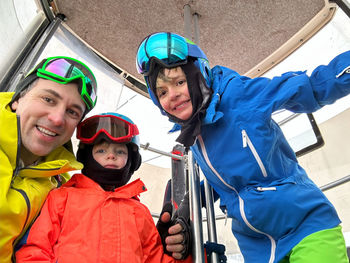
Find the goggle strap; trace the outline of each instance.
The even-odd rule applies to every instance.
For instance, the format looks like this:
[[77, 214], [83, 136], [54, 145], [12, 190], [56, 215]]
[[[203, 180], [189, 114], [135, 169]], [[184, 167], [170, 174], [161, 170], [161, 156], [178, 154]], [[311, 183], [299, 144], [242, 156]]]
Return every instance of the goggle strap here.
[[137, 126], [134, 124], [130, 124], [132, 123], [128, 124], [132, 126], [129, 127], [133, 128], [128, 132], [131, 133], [131, 136], [139, 135], [139, 131]]
[[92, 109], [92, 108], [94, 104], [94, 103], [89, 96], [87, 96], [84, 92], [84, 95], [82, 91], [81, 93], [81, 97], [82, 99], [85, 103], [88, 108], [88, 110]]
[[35, 75], [37, 73], [38, 69], [42, 67], [44, 64], [46, 60], [47, 59], [43, 59], [40, 63], [36, 65], [37, 66], [33, 68], [26, 74], [25, 78], [26, 76], [26, 78], [31, 75]]

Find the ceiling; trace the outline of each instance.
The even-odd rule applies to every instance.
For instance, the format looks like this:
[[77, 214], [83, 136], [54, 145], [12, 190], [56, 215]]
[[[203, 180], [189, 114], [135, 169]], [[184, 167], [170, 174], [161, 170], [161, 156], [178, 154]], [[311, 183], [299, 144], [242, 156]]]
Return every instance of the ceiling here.
[[[184, 5], [192, 14], [198, 14], [198, 19], [199, 45], [207, 55], [211, 66], [219, 64], [233, 69], [242, 74], [253, 76], [260, 75], [306, 40], [310, 34], [317, 30], [330, 19], [332, 7], [327, 0], [220, 0], [194, 0], [190, 1], [178, 0], [150, 0], [146, 1], [136, 0], [73, 0], [55, 0], [54, 12], [65, 14], [67, 19], [65, 22], [76, 34], [99, 54], [128, 75], [143, 82], [142, 76], [137, 73], [135, 66], [135, 57], [139, 43], [150, 33], [161, 31], [169, 31], [185, 35], [185, 24]], [[194, 27], [195, 18], [185, 15], [190, 18], [190, 23], [186, 23], [186, 28], [192, 28], [192, 35], [195, 35]], [[308, 33], [300, 34], [306, 27], [309, 25]], [[298, 33], [293, 43], [290, 39]], [[283, 49], [283, 44], [288, 43], [288, 39], [290, 44]]]

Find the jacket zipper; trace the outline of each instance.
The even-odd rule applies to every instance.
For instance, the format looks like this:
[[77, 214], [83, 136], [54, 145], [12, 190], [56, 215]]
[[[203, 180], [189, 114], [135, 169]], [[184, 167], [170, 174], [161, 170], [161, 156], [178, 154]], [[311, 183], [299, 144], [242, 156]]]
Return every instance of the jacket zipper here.
[[243, 148], [245, 148], [248, 146], [257, 162], [264, 177], [267, 177], [267, 173], [263, 163], [260, 158], [259, 155], [256, 150], [250, 139], [247, 134], [245, 130], [242, 130], [242, 136], [243, 144]]
[[22, 230], [24, 229], [28, 221], [31, 208], [30, 200], [29, 199], [25, 191], [21, 189], [19, 189], [12, 187], [12, 189], [13, 189], [20, 193], [23, 197], [26, 203], [27, 207], [27, 212], [25, 222], [23, 226]]
[[16, 167], [14, 171], [13, 172], [11, 185], [10, 187], [20, 193], [26, 202], [27, 208], [26, 218], [21, 232], [25, 229], [26, 226], [29, 219], [30, 212], [31, 210], [31, 206], [30, 201], [25, 191], [21, 189], [14, 188], [12, 185], [13, 182], [15, 177], [18, 175], [19, 171], [21, 168], [19, 167], [20, 153], [20, 148], [21, 142], [20, 144], [21, 139], [20, 128], [20, 118], [21, 117], [17, 116], [17, 139], [18, 137], [17, 144], [17, 148], [16, 163]]
[[344, 74], [349, 74], [350, 72], [350, 66], [347, 67], [337, 75], [336, 74], [336, 78], [338, 78]]
[[263, 191], [276, 191], [276, 187], [258, 187], [256, 188], [257, 190], [262, 192]]
[[14, 172], [13, 170], [12, 180], [13, 182], [15, 175], [16, 177], [18, 173], [20, 168], [19, 166], [20, 154], [20, 148], [21, 142], [20, 144], [21, 139], [20, 128], [20, 118], [21, 117], [17, 116], [17, 138], [18, 138], [17, 142], [17, 146], [16, 161], [16, 166]]
[[240, 196], [238, 192], [235, 188], [224, 181], [224, 180], [212, 165], [207, 154], [203, 139], [200, 134], [199, 136], [198, 134], [197, 138], [201, 147], [203, 156], [207, 164], [213, 173], [218, 177], [220, 181], [230, 189], [234, 191], [237, 195], [239, 200], [239, 208], [241, 216], [243, 220], [248, 227], [255, 232], [259, 233], [266, 236], [270, 239], [271, 245], [271, 249], [270, 258], [268, 263], [273, 263], [275, 258], [276, 243], [272, 236], [257, 229], [249, 223], [249, 222], [246, 217], [244, 209], [244, 201]]

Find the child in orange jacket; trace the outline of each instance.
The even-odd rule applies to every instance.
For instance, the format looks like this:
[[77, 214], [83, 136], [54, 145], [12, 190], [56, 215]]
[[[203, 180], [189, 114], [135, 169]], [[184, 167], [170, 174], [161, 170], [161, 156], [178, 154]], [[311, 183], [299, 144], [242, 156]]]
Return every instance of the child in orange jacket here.
[[116, 113], [106, 113], [88, 118], [78, 126], [77, 135], [80, 143], [76, 158], [85, 165], [82, 174], [76, 174], [65, 184], [61, 188], [51, 191], [43, 207], [40, 215], [32, 226], [25, 244], [16, 254], [17, 262], [102, 262], [192, 262], [191, 255], [185, 261], [177, 260], [163, 253], [162, 242], [148, 208], [139, 201], [138, 195], [147, 190], [140, 179], [127, 184], [134, 171], [138, 169], [141, 163], [141, 156], [139, 152], [138, 130], [136, 125], [127, 117]]

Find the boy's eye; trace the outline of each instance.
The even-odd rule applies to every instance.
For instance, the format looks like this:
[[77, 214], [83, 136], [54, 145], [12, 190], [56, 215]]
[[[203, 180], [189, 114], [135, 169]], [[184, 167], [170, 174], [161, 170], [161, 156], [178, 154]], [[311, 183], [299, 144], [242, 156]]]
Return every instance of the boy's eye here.
[[97, 148], [96, 153], [104, 153], [104, 149], [98, 149]]
[[164, 90], [160, 90], [160, 88], [157, 92], [157, 94], [158, 98], [159, 98], [165, 95], [166, 93], [166, 91]]
[[178, 80], [178, 85], [183, 85], [185, 82], [185, 80], [180, 80], [179, 82]]
[[127, 155], [127, 153], [123, 150], [118, 150], [117, 153], [117, 155]]

